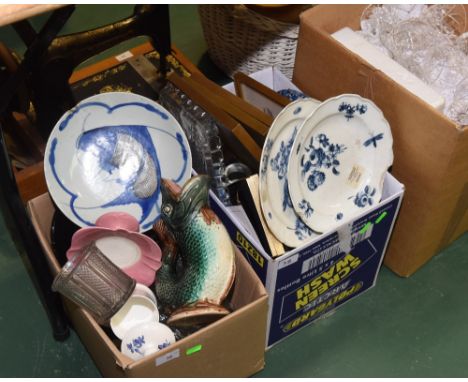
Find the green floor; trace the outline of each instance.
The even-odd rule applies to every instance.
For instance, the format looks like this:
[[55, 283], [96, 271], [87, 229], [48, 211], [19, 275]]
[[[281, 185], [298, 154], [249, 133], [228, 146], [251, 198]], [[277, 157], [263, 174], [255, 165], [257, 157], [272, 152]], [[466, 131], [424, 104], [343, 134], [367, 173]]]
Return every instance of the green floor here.
[[[381, 269], [376, 287], [338, 310], [335, 314], [301, 330], [267, 352], [265, 369], [256, 376], [263, 377], [467, 377], [468, 311], [467, 297], [468, 287], [468, 234], [465, 234], [409, 279], [399, 278], [386, 268]], [[99, 377], [99, 372], [75, 333], [64, 343], [54, 342], [47, 319], [25, 267], [5, 227], [5, 221], [0, 213], [0, 322], [0, 377]], [[173, 40], [188, 57], [214, 75], [213, 68], [204, 55], [206, 50], [195, 5], [172, 5], [171, 10]], [[66, 32], [88, 28], [128, 15], [131, 5], [88, 6], [80, 5], [67, 26]], [[0, 40], [21, 52], [21, 45], [10, 28], [0, 28]], [[114, 53], [127, 49], [128, 45], [114, 49]], [[40, 16], [35, 21], [39, 26], [43, 20]]]

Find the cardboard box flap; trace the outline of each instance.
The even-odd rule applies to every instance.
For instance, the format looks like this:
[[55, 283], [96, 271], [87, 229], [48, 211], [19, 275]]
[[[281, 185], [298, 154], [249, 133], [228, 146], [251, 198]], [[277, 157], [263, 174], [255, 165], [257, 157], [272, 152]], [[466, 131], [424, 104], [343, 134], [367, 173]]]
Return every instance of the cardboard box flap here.
[[[257, 275], [244, 257], [240, 253], [238, 248], [234, 245], [236, 252], [236, 278], [233, 287], [231, 303], [233, 309], [237, 310], [245, 306], [252, 301], [256, 300], [267, 295], [265, 288], [261, 283], [256, 282]], [[242, 284], [242, 288], [238, 287]]]
[[[325, 32], [331, 34], [344, 27], [347, 26], [354, 30], [360, 30], [360, 21], [362, 13], [369, 5], [365, 4], [322, 4], [319, 8], [313, 7], [305, 11], [300, 14], [300, 24], [307, 23], [316, 28], [320, 28]], [[464, 23], [453, 23], [459, 34], [468, 31], [468, 24]], [[465, 18], [468, 13], [468, 4], [462, 4], [465, 10], [465, 14], [462, 13], [455, 16]], [[464, 26], [464, 30], [460, 29]]]
[[322, 4], [318, 10], [316, 7], [311, 8], [300, 15], [300, 21], [301, 25], [304, 23], [313, 24], [314, 27], [322, 29], [329, 34], [333, 33], [337, 30], [347, 26], [354, 30], [360, 29], [360, 19], [363, 11], [366, 7], [366, 5], [348, 4], [342, 5]]
[[[27, 202], [27, 209], [31, 217], [32, 223], [41, 245], [43, 251], [53, 253], [51, 245], [51, 234], [50, 230], [54, 213], [53, 204], [49, 194], [45, 193]], [[54, 276], [59, 273], [62, 268], [56, 258], [52, 256], [46, 256], [47, 261]], [[48, 230], [44, 227], [50, 228]]]

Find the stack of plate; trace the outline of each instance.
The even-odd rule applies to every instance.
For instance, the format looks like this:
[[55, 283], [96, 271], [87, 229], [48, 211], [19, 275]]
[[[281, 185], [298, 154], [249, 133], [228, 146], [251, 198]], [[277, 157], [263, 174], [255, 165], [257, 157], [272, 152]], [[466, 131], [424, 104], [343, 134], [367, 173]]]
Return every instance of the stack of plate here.
[[329, 231], [351, 219], [358, 213], [380, 201], [382, 194], [384, 175], [393, 162], [392, 139], [390, 127], [381, 110], [371, 101], [357, 95], [345, 94], [325, 101], [321, 103], [311, 99], [299, 100], [288, 105], [274, 120], [265, 142], [260, 163], [259, 188], [262, 211], [269, 228], [279, 241], [290, 247], [297, 247], [309, 242], [322, 233]]

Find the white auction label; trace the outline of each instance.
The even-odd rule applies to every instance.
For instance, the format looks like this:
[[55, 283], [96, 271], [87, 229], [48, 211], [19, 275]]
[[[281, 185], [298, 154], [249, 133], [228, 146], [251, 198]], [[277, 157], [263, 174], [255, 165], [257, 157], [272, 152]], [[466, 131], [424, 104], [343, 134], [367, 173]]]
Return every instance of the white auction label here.
[[115, 57], [119, 62], [123, 61], [129, 58], [133, 57], [133, 54], [129, 51], [127, 51], [123, 53], [116, 56]]
[[180, 350], [178, 349], [175, 350], [166, 354], [155, 359], [155, 362], [156, 366], [159, 366], [165, 363], [180, 357]]

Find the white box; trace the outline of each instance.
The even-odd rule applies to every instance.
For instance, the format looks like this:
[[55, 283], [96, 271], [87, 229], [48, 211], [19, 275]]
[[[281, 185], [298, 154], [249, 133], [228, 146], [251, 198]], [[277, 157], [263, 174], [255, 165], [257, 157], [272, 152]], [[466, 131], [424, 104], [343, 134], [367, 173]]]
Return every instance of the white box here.
[[324, 233], [310, 243], [287, 252], [283, 255], [273, 259], [249, 232], [241, 221], [211, 193], [211, 206], [225, 225], [232, 239], [247, 259], [267, 289], [269, 296], [269, 308], [267, 330], [267, 347], [271, 346], [306, 325], [374, 286], [400, 206], [405, 187], [387, 172], [384, 184], [382, 200], [371, 209], [357, 215], [333, 230]]
[[[337, 228], [324, 233], [306, 245], [294, 249], [277, 258], [272, 258], [244, 222], [243, 214], [239, 214], [239, 206], [233, 212], [231, 207], [225, 207], [212, 192], [210, 198], [212, 208], [224, 223], [232, 239], [247, 259], [267, 289], [269, 296], [269, 307], [267, 333], [267, 348], [374, 286], [404, 194], [404, 186], [388, 172], [384, 181], [382, 199], [370, 209], [356, 215], [353, 219], [342, 222]], [[261, 71], [267, 74], [266, 81], [271, 81], [275, 69]], [[285, 85], [291, 87], [292, 83]]]
[[396, 82], [427, 103], [442, 112], [445, 104], [445, 98], [435, 90], [395, 61], [386, 55], [350, 28], [346, 27], [330, 35], [347, 48], [359, 56], [377, 69], [380, 70]]
[[[270, 67], [251, 74], [248, 76], [268, 87], [276, 92], [289, 89], [297, 92], [303, 95], [302, 91], [291, 82], [284, 74], [274, 67]], [[252, 91], [245, 94], [245, 100], [274, 118], [282, 109], [282, 107], [267, 99], [262, 95], [254, 91]], [[233, 82], [232, 82], [222, 87], [224, 88], [234, 94], [235, 94], [235, 87]]]

